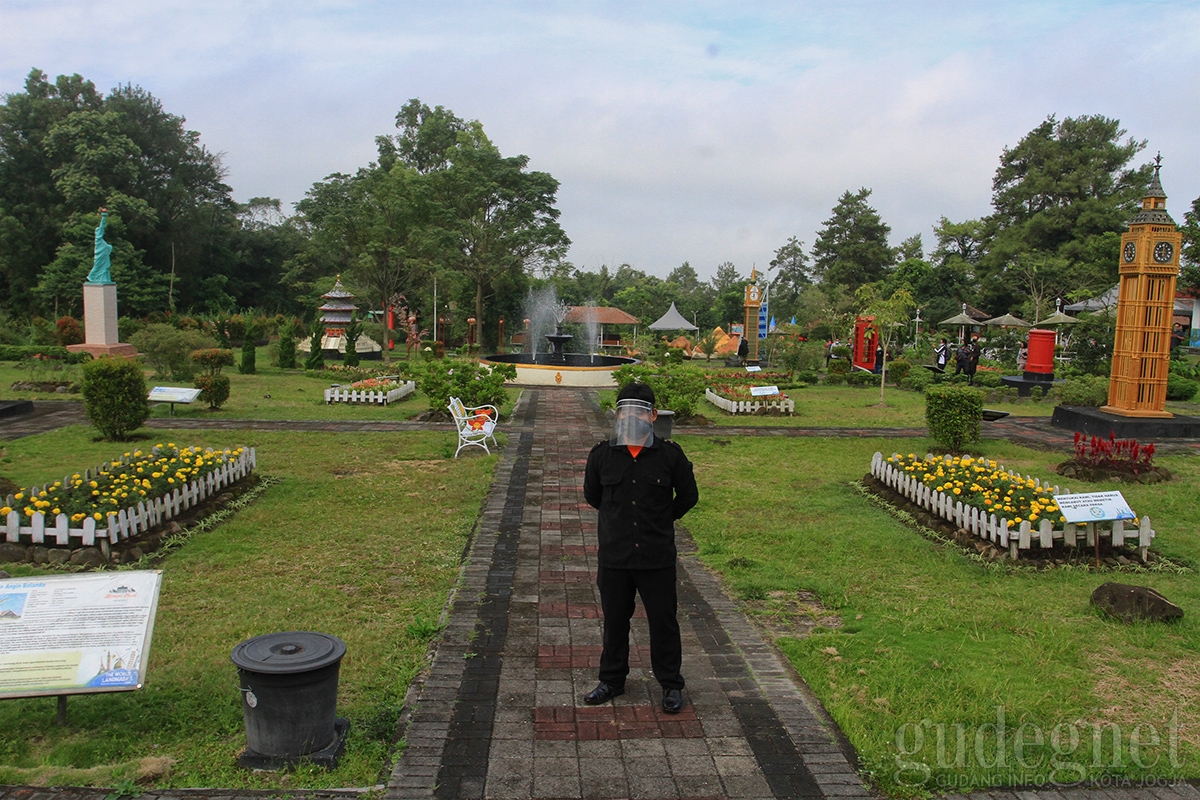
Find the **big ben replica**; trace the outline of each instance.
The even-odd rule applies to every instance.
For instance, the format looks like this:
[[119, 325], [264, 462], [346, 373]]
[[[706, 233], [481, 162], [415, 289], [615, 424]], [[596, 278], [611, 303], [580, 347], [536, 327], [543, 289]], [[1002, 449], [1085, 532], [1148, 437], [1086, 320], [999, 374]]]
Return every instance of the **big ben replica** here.
[[1129, 231], [1122, 236], [1119, 272], [1120, 277], [1116, 329], [1108, 401], [1100, 410], [1127, 417], [1169, 418], [1175, 415], [1165, 410], [1166, 390], [1168, 379], [1170, 334], [1182, 236], [1165, 207], [1165, 196], [1159, 177], [1161, 158], [1161, 154], [1155, 158], [1154, 175], [1144, 197], [1141, 210], [1129, 224]]
[[758, 337], [759, 323], [759, 309], [762, 303], [761, 290], [757, 283], [756, 270], [752, 268], [750, 283], [746, 286], [744, 304], [745, 316], [744, 335], [749, 346], [749, 352], [746, 364], [755, 365], [759, 363], [759, 341]]

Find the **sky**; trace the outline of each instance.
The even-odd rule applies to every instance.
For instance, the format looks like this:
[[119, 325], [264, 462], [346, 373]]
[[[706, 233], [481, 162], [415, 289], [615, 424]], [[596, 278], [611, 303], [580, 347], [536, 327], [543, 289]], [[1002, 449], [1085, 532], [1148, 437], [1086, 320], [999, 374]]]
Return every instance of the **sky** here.
[[287, 209], [329, 173], [352, 172], [375, 158], [374, 137], [394, 132], [395, 114], [411, 97], [479, 122], [504, 155], [524, 154], [559, 181], [560, 222], [573, 243], [567, 257], [582, 270], [626, 263], [662, 278], [686, 260], [706, 279], [722, 261], [762, 270], [791, 235], [810, 245], [842, 193], [870, 187], [870, 202], [892, 228], [892, 243], [920, 233], [928, 253], [939, 217], [960, 221], [989, 213], [992, 179], [1002, 153], [1045, 119], [1097, 114], [1120, 120], [1129, 137], [1148, 143], [1137, 164], [1163, 154], [1162, 182], [1177, 222], [1200, 190], [1200, 0], [1041, 0], [889, 2], [724, 2], [447, 1], [161, 0], [0, 0], [0, 93], [20, 92], [31, 67], [55, 75], [79, 73], [105, 91], [125, 82], [140, 85], [201, 134], [202, 144], [221, 154], [235, 198], [278, 197]]

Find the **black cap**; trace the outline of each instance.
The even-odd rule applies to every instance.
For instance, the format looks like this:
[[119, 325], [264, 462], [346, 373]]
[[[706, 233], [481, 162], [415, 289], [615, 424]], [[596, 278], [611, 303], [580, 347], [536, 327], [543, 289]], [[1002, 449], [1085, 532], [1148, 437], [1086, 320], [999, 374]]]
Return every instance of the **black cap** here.
[[636, 381], [634, 381], [621, 388], [617, 397], [617, 401], [630, 399], [646, 401], [653, 407], [655, 404], [655, 395], [653, 389], [647, 384]]

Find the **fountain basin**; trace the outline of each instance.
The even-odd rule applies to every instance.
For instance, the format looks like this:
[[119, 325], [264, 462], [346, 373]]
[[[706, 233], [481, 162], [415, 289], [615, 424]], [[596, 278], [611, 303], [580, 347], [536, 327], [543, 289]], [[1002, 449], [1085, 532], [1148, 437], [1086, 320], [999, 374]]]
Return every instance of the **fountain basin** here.
[[610, 388], [617, 385], [611, 374], [616, 369], [627, 364], [639, 363], [637, 359], [625, 357], [600, 355], [593, 356], [574, 353], [540, 353], [535, 355], [526, 354], [492, 354], [481, 359], [482, 364], [513, 364], [517, 370], [517, 379], [511, 383], [524, 385]]

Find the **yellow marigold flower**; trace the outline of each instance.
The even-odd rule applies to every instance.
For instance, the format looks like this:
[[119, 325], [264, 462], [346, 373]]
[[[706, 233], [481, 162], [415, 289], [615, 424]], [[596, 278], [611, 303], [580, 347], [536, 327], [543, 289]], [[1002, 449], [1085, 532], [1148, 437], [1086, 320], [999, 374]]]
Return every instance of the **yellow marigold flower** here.
[[7, 516], [12, 510], [12, 508], [8, 506], [0, 507], [0, 516]]
[[962, 490], [958, 487], [953, 488], [953, 493], [956, 495], [960, 495]]
[[173, 478], [168, 478], [168, 482], [169, 484], [173, 484], [175, 483], [175, 479]]
[[25, 495], [24, 494], [23, 492], [19, 492], [14, 495], [14, 499], [18, 500], [23, 499]]
[[97, 512], [96, 512], [92, 515], [95, 520], [99, 521], [103, 518], [101, 513]]
[[51, 510], [53, 514], [57, 515], [61, 513], [61, 509], [59, 507], [55, 507]]

